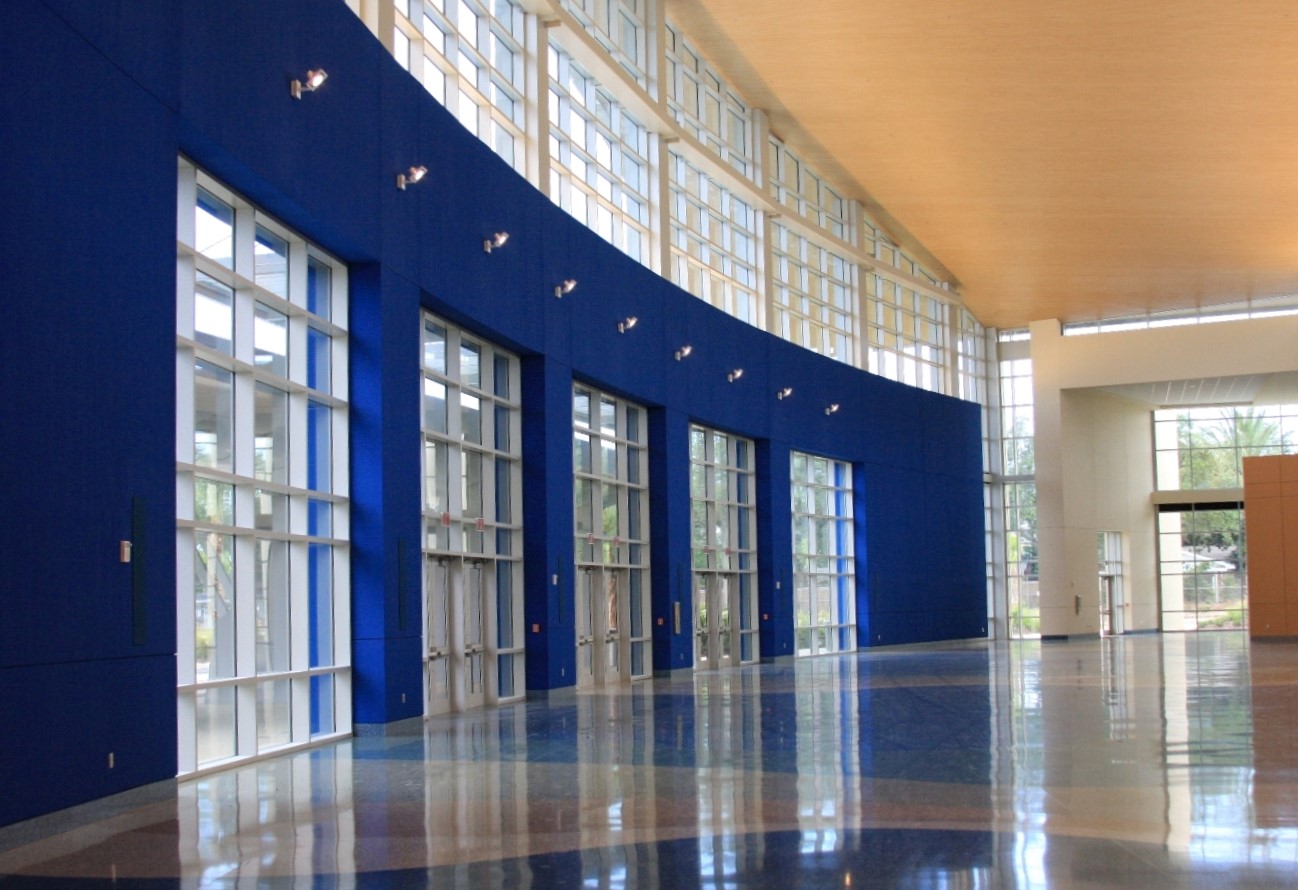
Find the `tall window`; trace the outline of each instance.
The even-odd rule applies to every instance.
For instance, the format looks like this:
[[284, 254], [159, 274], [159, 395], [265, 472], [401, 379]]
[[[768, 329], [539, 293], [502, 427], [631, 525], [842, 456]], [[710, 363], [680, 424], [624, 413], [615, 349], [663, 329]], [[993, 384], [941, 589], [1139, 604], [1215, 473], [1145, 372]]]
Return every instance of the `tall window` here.
[[179, 771], [185, 773], [350, 732], [350, 609], [348, 537], [347, 269], [182, 159], [178, 179], [177, 328], [177, 640]]
[[871, 372], [937, 393], [945, 391], [945, 361], [947, 324], [945, 318], [946, 305], [939, 299], [880, 270], [866, 275], [866, 315], [868, 366]]
[[673, 118], [702, 144], [745, 176], [751, 176], [753, 171], [752, 110], [726, 82], [720, 73], [710, 65], [677, 28], [669, 24], [665, 32], [668, 73], [668, 107]]
[[422, 432], [424, 495], [424, 591], [426, 710], [432, 714], [522, 698], [525, 690], [523, 670], [521, 457], [518, 358], [433, 316], [425, 314], [422, 327]]
[[605, 685], [649, 676], [651, 672], [648, 513], [647, 421], [644, 408], [579, 384], [573, 390], [574, 457], [574, 542], [576, 569], [577, 668], [579, 686]]
[[854, 201], [846, 185], [812, 168], [794, 146], [768, 131], [762, 110], [748, 103], [678, 24], [668, 21], [662, 0], [550, 0], [552, 5], [521, 0], [348, 0], [404, 67], [465, 125], [570, 214], [637, 261], [724, 312], [794, 343], [909, 385], [977, 401], [979, 364], [970, 350], [968, 319], [948, 283], [917, 259], [918, 249], [902, 248]]
[[1008, 596], [1009, 634], [1011, 638], [1037, 637], [1040, 633], [1040, 609], [1036, 495], [1034, 471], [1034, 429], [1032, 363], [1030, 359], [1002, 359], [1000, 395], [1001, 456], [1007, 592]]
[[856, 646], [854, 531], [853, 521], [851, 467], [847, 463], [793, 451], [791, 459], [794, 574], [793, 581], [795, 642], [797, 655], [812, 655], [854, 650]]
[[717, 180], [673, 150], [670, 154], [671, 190], [671, 237], [672, 279], [677, 285], [737, 318], [757, 326], [761, 325], [757, 295], [756, 216], [750, 205], [741, 200]]
[[568, 212], [637, 261], [649, 264], [649, 170], [647, 129], [624, 110], [621, 105], [552, 40], [550, 47], [549, 115], [551, 126], [551, 198]]
[[699, 426], [690, 426], [693, 592], [693, 626], [695, 638], [695, 667], [700, 668], [755, 662], [758, 657], [756, 573], [754, 446], [750, 440]]
[[453, 112], [463, 125], [489, 145], [520, 173], [526, 169], [525, 102], [524, 10], [515, 0], [395, 0], [394, 56], [436, 99]]
[[645, 88], [648, 83], [648, 63], [646, 9], [647, 0], [560, 0], [561, 7], [574, 16], [609, 55], [631, 78]]
[[1163, 497], [1158, 518], [1162, 626], [1165, 631], [1247, 628], [1247, 574], [1242, 495], [1242, 458], [1298, 452], [1298, 405], [1246, 406], [1166, 409], [1154, 412], [1155, 473], [1157, 489], [1181, 494]]
[[776, 223], [771, 226], [775, 295], [773, 307], [776, 331], [782, 338], [848, 364], [854, 364], [854, 319], [856, 314], [852, 299], [852, 264], [844, 257], [797, 233], [789, 227]]
[[775, 200], [808, 222], [840, 240], [847, 240], [851, 235], [848, 223], [848, 201], [822, 177], [818, 175], [784, 144], [772, 137], [768, 143], [768, 179], [770, 193]]

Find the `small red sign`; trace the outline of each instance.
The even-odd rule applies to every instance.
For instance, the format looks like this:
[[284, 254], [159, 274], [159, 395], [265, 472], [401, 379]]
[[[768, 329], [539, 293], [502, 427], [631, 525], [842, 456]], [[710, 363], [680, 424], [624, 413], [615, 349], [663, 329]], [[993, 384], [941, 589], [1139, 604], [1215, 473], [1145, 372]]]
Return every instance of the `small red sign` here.
[[484, 518], [479, 517], [476, 521], [476, 531], [483, 531], [485, 528], [485, 522]]
[[451, 525], [451, 517], [448, 511], [442, 514], [441, 521], [443, 526], [448, 527]]

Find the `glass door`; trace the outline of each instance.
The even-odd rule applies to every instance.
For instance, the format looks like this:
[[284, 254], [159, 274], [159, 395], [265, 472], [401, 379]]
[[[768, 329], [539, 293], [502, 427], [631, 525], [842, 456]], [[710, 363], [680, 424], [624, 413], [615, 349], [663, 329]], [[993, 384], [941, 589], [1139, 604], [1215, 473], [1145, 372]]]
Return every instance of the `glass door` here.
[[595, 609], [598, 572], [590, 567], [580, 571], [577, 594], [577, 684], [579, 688], [594, 686], [597, 666], [595, 639]]
[[431, 315], [424, 315], [422, 326], [422, 423], [426, 652], [426, 714], [434, 714], [521, 699], [524, 693], [523, 614], [516, 601], [522, 578], [521, 483], [517, 358]]
[[428, 715], [448, 712], [451, 706], [450, 627], [452, 578], [451, 559], [443, 558], [426, 558], [425, 584], [426, 614], [425, 638], [426, 642], [425, 662], [426, 692], [425, 711]]
[[578, 686], [611, 684], [648, 677], [652, 670], [648, 578], [648, 496], [645, 409], [579, 384], [573, 389], [574, 519], [574, 557], [578, 572], [576, 634]]
[[727, 667], [739, 663], [740, 648], [737, 636], [738, 627], [731, 618], [740, 613], [737, 593], [739, 588], [736, 575], [725, 573], [695, 573], [695, 668], [700, 669]]
[[758, 660], [758, 636], [756, 578], [754, 447], [750, 440], [697, 425], [690, 429], [693, 592], [692, 614], [696, 668], [714, 668]]

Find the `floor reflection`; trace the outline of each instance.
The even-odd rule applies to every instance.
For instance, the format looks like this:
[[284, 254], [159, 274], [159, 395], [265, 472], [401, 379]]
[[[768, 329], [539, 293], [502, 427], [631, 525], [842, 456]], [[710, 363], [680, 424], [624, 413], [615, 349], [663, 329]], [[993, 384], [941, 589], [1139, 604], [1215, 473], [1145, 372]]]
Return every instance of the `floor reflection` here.
[[0, 887], [180, 886], [693, 887], [799, 886], [1032, 887], [1196, 887], [1217, 884], [1275, 886], [1298, 882], [1298, 645], [1250, 642], [1238, 632], [1049, 642], [939, 644], [663, 678], [621, 689], [565, 693], [501, 709], [435, 717], [402, 733], [356, 739], [183, 782], [173, 799], [130, 807], [84, 808], [77, 827], [27, 841], [11, 829], [0, 832]]

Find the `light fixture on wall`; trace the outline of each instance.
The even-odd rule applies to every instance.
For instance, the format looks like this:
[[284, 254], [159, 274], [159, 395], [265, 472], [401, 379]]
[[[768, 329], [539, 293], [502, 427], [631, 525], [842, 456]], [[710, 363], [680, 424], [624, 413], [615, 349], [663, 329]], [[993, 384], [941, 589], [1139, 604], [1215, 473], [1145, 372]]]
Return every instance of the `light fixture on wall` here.
[[574, 290], [578, 282], [574, 279], [566, 279], [554, 287], [554, 297], [559, 298], [570, 293]]
[[680, 361], [689, 356], [692, 352], [692, 345], [686, 344], [675, 351], [674, 356], [676, 361]]
[[323, 68], [307, 70], [304, 79], [292, 79], [290, 86], [292, 98], [300, 100], [304, 92], [312, 92], [319, 88], [329, 76]]
[[619, 333], [623, 333], [635, 327], [638, 322], [638, 318], [635, 316], [629, 316], [623, 320], [618, 322], [618, 329]]
[[793, 388], [785, 386], [776, 392], [776, 396], [778, 400], [782, 400], [792, 395], [793, 393]]
[[825, 415], [831, 415], [836, 413], [839, 411], [840, 407], [839, 403], [835, 402], [828, 405], [825, 409]]
[[744, 370], [741, 368], [736, 368], [727, 373], [727, 381], [732, 383], [739, 379], [743, 376]]
[[406, 172], [398, 174], [396, 178], [397, 186], [400, 190], [405, 190], [408, 185], [417, 183], [423, 179], [427, 173], [427, 166], [420, 165], [410, 167]]
[[483, 241], [483, 251], [489, 254], [495, 249], [504, 246], [509, 238], [509, 233], [504, 231], [499, 231]]

